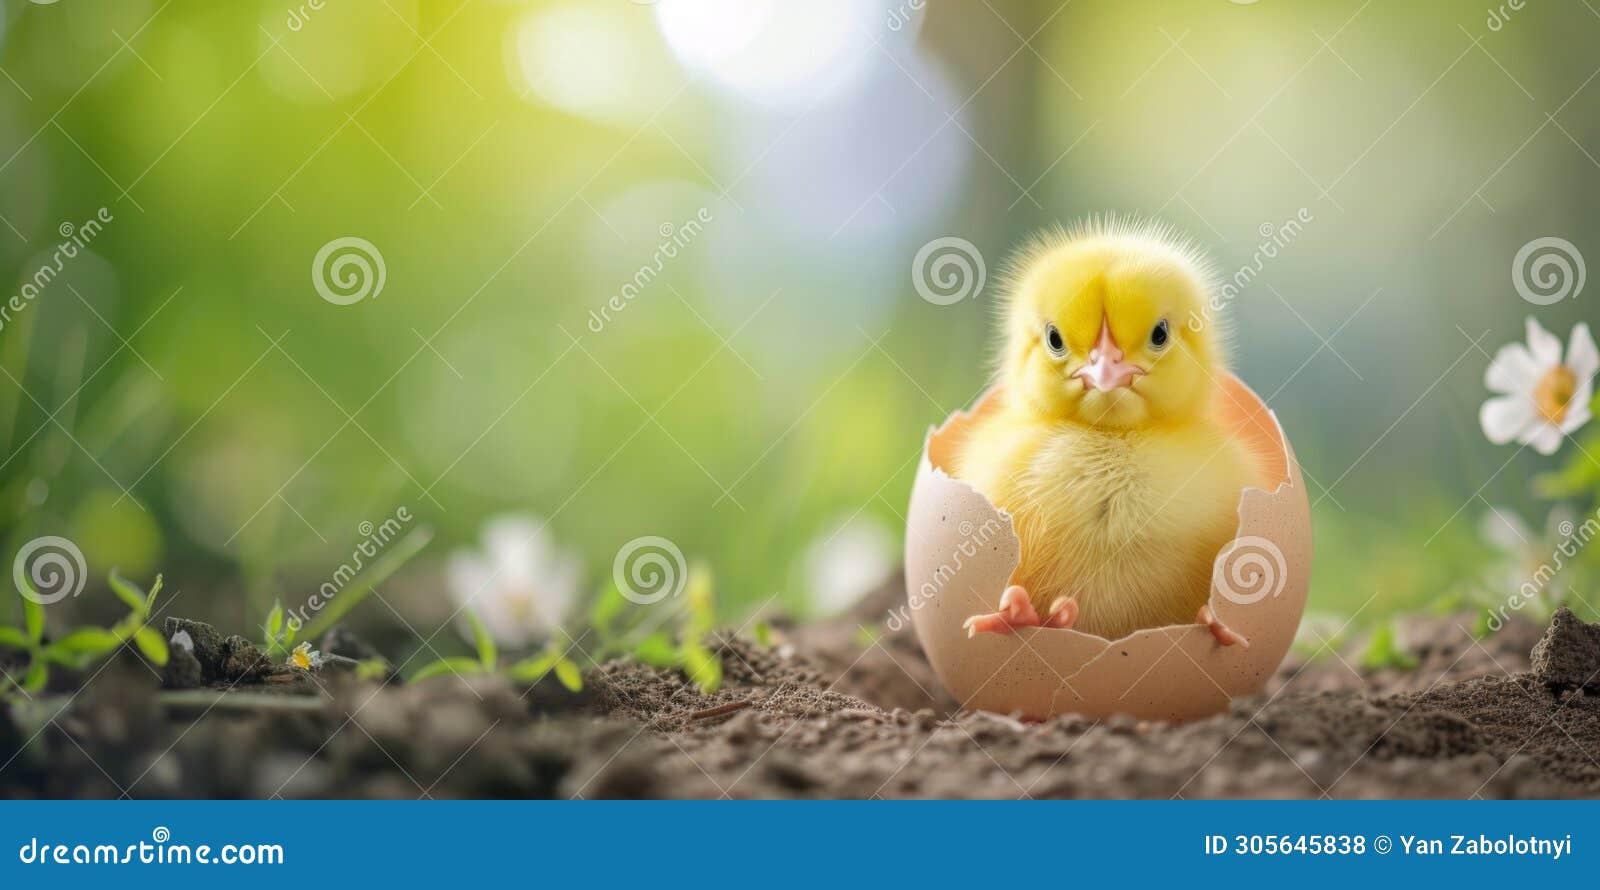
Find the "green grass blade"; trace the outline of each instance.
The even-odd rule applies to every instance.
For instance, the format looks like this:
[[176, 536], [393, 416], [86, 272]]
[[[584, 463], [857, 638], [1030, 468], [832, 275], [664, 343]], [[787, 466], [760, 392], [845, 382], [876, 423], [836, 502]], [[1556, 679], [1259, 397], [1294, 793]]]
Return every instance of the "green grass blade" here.
[[479, 662], [475, 659], [463, 656], [458, 656], [441, 659], [425, 666], [417, 671], [409, 678], [408, 682], [415, 683], [430, 678], [447, 674], [469, 675], [483, 672]]
[[109, 576], [109, 585], [116, 596], [137, 613], [143, 614], [147, 613], [147, 594], [134, 583], [122, 577], [114, 567]]
[[382, 557], [336, 594], [317, 616], [303, 627], [299, 636], [303, 639], [316, 639], [363, 601], [377, 585], [386, 580], [425, 547], [432, 540], [432, 530], [423, 527], [413, 530], [387, 550]]
[[472, 628], [474, 648], [485, 671], [493, 672], [498, 664], [498, 652], [496, 644], [493, 638], [479, 616], [475, 613], [469, 610], [467, 616]]
[[43, 607], [35, 598], [37, 594], [29, 586], [23, 593], [23, 607], [26, 633], [29, 639], [34, 642], [42, 640], [45, 624], [45, 615]]

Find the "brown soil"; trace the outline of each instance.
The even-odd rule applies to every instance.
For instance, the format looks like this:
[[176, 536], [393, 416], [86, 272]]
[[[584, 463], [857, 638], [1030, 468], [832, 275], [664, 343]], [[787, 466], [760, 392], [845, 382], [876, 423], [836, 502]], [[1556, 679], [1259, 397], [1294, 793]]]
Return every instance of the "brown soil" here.
[[737, 636], [721, 641], [726, 678], [716, 695], [702, 696], [675, 673], [614, 661], [589, 672], [585, 693], [574, 697], [548, 682], [523, 690], [497, 677], [441, 678], [411, 687], [358, 681], [335, 671], [281, 691], [158, 693], [147, 668], [119, 664], [95, 677], [58, 717], [60, 695], [0, 715], [0, 797], [298, 797], [985, 797], [1600, 797], [1600, 684], [1600, 634], [1600, 629], [1561, 615], [1549, 630], [1514, 624], [1482, 641], [1472, 639], [1464, 618], [1415, 618], [1402, 635], [1420, 662], [1414, 670], [1358, 671], [1349, 653], [1285, 664], [1267, 691], [1214, 718], [1177, 726], [1067, 716], [1035, 724], [983, 713], [955, 714], [909, 634], [892, 635], [863, 650], [858, 630], [890, 600], [878, 598], [839, 620], [781, 630], [770, 649]]

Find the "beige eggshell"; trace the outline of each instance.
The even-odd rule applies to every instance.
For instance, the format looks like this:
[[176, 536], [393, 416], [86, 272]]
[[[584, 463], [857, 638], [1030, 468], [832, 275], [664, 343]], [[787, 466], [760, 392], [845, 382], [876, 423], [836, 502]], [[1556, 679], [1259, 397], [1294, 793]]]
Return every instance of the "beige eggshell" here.
[[1201, 624], [1144, 629], [1114, 641], [1068, 629], [1026, 628], [1011, 634], [981, 634], [970, 640], [962, 624], [969, 615], [994, 611], [1019, 561], [1020, 546], [1009, 516], [966, 483], [948, 474], [956, 447], [973, 421], [998, 406], [998, 390], [990, 390], [970, 412], [958, 412], [929, 434], [909, 505], [906, 544], [907, 609], [922, 646], [941, 681], [964, 707], [1041, 718], [1069, 712], [1101, 717], [1119, 713], [1145, 719], [1176, 721], [1207, 716], [1224, 710], [1231, 698], [1258, 693], [1288, 651], [1303, 613], [1311, 569], [1310, 510], [1300, 470], [1276, 417], [1250, 388], [1229, 374], [1222, 384], [1226, 423], [1268, 459], [1278, 485], [1271, 492], [1249, 487], [1240, 494], [1238, 536], [1218, 554], [1209, 604], [1223, 623], [1248, 638], [1249, 645], [1220, 646]]

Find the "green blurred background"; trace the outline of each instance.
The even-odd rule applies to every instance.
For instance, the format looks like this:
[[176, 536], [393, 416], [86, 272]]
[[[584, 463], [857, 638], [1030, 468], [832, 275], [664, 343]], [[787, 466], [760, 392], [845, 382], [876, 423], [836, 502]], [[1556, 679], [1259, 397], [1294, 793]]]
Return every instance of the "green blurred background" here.
[[[1560, 336], [1592, 311], [1592, 294], [1535, 308], [1512, 289], [1511, 258], [1529, 239], [1556, 234], [1588, 249], [1599, 233], [1600, 86], [1592, 85], [1600, 18], [1587, 4], [1288, 2], [826, 2], [278, 0], [4, 0], [0, 28], [0, 261], [13, 293], [52, 257], [64, 223], [80, 227], [103, 207], [112, 220], [0, 334], [0, 517], [10, 552], [34, 535], [63, 534], [80, 544], [97, 579], [72, 608], [95, 613], [104, 572], [164, 573], [181, 594], [173, 612], [235, 625], [319, 585], [362, 538], [357, 528], [406, 506], [439, 536], [396, 582], [424, 634], [444, 619], [440, 559], [506, 511], [549, 517], [553, 540], [582, 556], [588, 587], [600, 585], [624, 541], [659, 534], [714, 568], [729, 619], [762, 607], [808, 613], [838, 606], [817, 590], [856, 562], [864, 579], [892, 569], [922, 433], [982, 389], [990, 357], [992, 313], [1006, 256], [1039, 228], [1105, 210], [1157, 216], [1208, 245], [1225, 273], [1253, 263], [1265, 227], [1311, 218], [1232, 304], [1238, 372], [1276, 409], [1307, 471], [1316, 522], [1315, 610], [1384, 615], [1481, 583], [1488, 559], [1477, 522], [1492, 503], [1545, 522], [1527, 480], [1559, 461], [1489, 446], [1476, 427], [1484, 366], [1532, 312]], [[944, 235], [972, 241], [989, 273], [980, 293], [945, 307], [919, 297], [910, 268], [919, 247]], [[381, 293], [347, 306], [321, 299], [310, 274], [320, 247], [348, 235], [376, 244], [387, 271]], [[590, 317], [654, 260], [663, 233], [703, 214], [711, 220], [596, 334]]]

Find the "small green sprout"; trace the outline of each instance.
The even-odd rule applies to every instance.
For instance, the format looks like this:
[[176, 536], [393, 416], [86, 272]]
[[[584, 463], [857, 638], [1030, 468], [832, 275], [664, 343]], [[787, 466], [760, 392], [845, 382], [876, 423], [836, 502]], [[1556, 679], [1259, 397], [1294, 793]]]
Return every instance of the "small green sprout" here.
[[0, 647], [28, 653], [28, 667], [21, 680], [11, 679], [12, 685], [27, 695], [43, 690], [48, 682], [50, 665], [82, 670], [101, 660], [131, 641], [147, 660], [158, 666], [166, 665], [169, 653], [166, 639], [148, 624], [156, 597], [161, 588], [162, 578], [158, 574], [148, 594], [113, 570], [109, 578], [109, 584], [114, 594], [130, 607], [129, 614], [109, 629], [89, 626], [77, 628], [48, 644], [44, 643], [45, 615], [43, 606], [36, 601], [38, 596], [23, 579], [24, 589], [20, 591], [24, 616], [24, 628], [0, 627]]
[[1368, 669], [1396, 668], [1406, 670], [1416, 667], [1418, 662], [1415, 657], [1400, 645], [1392, 624], [1382, 624], [1375, 629], [1365, 651], [1361, 657], [1361, 665]]
[[[722, 683], [722, 663], [718, 655], [704, 643], [717, 625], [713, 574], [708, 567], [698, 564], [690, 568], [675, 610], [666, 602], [631, 608], [614, 581], [601, 590], [590, 611], [590, 626], [600, 638], [598, 645], [589, 648], [589, 655], [596, 660], [626, 655], [652, 667], [680, 670], [705, 693], [715, 692]], [[771, 645], [772, 629], [764, 622], [757, 622], [754, 632], [756, 637], [763, 645]], [[551, 669], [536, 658], [532, 663], [534, 668]], [[631, 611], [631, 618], [623, 617]]]
[[287, 615], [280, 600], [275, 602], [262, 624], [263, 638], [262, 649], [269, 658], [286, 657], [300, 641], [316, 639], [370, 596], [379, 584], [385, 581], [409, 561], [431, 541], [433, 533], [430, 528], [420, 527], [413, 530], [385, 551], [382, 556], [329, 598], [318, 613], [303, 625], [297, 618]]
[[276, 600], [263, 625], [264, 639], [263, 650], [269, 658], [276, 658], [281, 655], [286, 655], [295, 649], [297, 642], [299, 627], [298, 621], [285, 621], [281, 603]]
[[[498, 647], [480, 618], [469, 610], [465, 615], [471, 627], [476, 657], [458, 656], [441, 658], [421, 668], [411, 676], [410, 682], [416, 682], [449, 673], [461, 675], [496, 673], [501, 669]], [[582, 680], [580, 668], [552, 641], [542, 652], [507, 666], [504, 672], [511, 679], [519, 683], [532, 684], [553, 672], [561, 684], [573, 692], [581, 690]]]
[[392, 672], [392, 667], [383, 657], [374, 657], [357, 662], [354, 672], [357, 679], [365, 681], [373, 681], [380, 682], [387, 679]]

